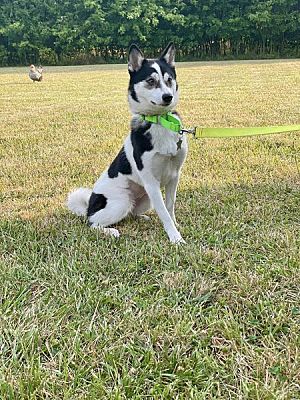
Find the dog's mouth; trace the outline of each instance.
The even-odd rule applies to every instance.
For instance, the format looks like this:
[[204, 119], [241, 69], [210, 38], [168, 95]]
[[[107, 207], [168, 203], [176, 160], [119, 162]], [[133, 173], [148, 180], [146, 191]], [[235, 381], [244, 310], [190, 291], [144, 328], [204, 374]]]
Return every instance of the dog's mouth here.
[[151, 101], [152, 104], [156, 106], [162, 107], [166, 107], [170, 106], [171, 102], [170, 103], [166, 103], [160, 104], [156, 103], [153, 101]]

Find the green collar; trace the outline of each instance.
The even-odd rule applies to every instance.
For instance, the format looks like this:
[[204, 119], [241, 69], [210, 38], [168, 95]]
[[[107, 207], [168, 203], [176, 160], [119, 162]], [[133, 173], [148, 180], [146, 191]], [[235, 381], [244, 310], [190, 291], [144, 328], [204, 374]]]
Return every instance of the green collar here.
[[141, 115], [141, 118], [146, 121], [160, 125], [167, 129], [177, 133], [181, 133], [181, 123], [177, 118], [173, 116], [171, 112], [161, 115]]

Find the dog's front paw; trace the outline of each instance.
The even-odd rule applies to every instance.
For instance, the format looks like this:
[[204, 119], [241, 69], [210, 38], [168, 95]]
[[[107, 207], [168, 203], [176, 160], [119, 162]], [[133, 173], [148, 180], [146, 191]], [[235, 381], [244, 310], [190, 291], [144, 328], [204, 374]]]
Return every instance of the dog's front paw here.
[[119, 238], [120, 234], [118, 230], [114, 228], [103, 228], [103, 231], [105, 235], [117, 238]]
[[119, 238], [120, 234], [118, 230], [114, 228], [107, 228], [96, 225], [91, 225], [92, 230], [93, 229], [97, 229], [104, 233], [105, 235], [117, 238]]
[[176, 244], [184, 244], [186, 243], [182, 237], [179, 232], [175, 232], [170, 234], [169, 233], [169, 238], [171, 243]]
[[178, 244], [186, 244], [186, 241], [181, 237], [180, 239], [173, 243], [180, 245]]

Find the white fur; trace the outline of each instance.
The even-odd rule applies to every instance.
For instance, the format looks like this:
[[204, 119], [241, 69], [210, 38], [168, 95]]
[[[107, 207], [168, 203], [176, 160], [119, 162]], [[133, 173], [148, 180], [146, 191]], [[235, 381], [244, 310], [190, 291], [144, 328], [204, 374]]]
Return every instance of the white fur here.
[[92, 190], [88, 188], [79, 188], [74, 191], [70, 193], [69, 193], [67, 201], [67, 207], [68, 207], [70, 211], [79, 216], [85, 216], [87, 212], [88, 204], [90, 196], [92, 192]]

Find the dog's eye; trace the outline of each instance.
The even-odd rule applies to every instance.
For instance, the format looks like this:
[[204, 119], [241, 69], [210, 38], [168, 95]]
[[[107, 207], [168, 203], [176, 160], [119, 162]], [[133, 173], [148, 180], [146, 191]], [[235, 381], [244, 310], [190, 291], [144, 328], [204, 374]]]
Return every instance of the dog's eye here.
[[170, 76], [167, 80], [167, 83], [170, 84], [172, 83], [172, 79]]
[[153, 86], [155, 82], [154, 78], [150, 77], [152, 78], [149, 78], [146, 80], [148, 84], [152, 86], [152, 84]]

